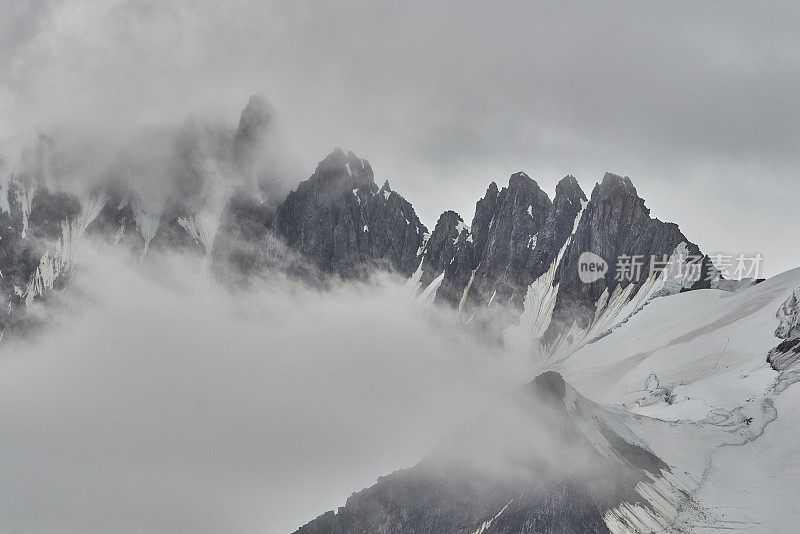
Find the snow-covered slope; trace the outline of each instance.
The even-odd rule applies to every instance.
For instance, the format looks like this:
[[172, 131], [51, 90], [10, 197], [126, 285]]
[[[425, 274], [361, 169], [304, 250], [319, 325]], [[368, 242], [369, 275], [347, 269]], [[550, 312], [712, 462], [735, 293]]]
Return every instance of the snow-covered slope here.
[[780, 341], [774, 334], [779, 324], [776, 313], [786, 299], [800, 284], [800, 269], [796, 269], [733, 293], [710, 289], [687, 292], [655, 300], [607, 336], [590, 343], [560, 362], [545, 366], [559, 371], [580, 391], [596, 401], [625, 407], [638, 413], [676, 420], [701, 420], [718, 411], [729, 411], [764, 391], [778, 376], [766, 360], [767, 353]]
[[[580, 392], [600, 404], [649, 417], [638, 433], [656, 455], [687, 474], [689, 491], [702, 511], [689, 518], [686, 528], [696, 532], [716, 532], [720, 529], [749, 532], [792, 532], [800, 517], [800, 508], [791, 496], [798, 490], [798, 454], [800, 386], [792, 385], [798, 378], [796, 360], [778, 372], [766, 360], [768, 352], [780, 343], [781, 325], [787, 321], [785, 304], [800, 285], [800, 269], [796, 269], [733, 293], [707, 289], [656, 299], [609, 335], [590, 343], [558, 363], [544, 362], [542, 367], [556, 369]], [[665, 425], [682, 437], [678, 440], [664, 438]]]

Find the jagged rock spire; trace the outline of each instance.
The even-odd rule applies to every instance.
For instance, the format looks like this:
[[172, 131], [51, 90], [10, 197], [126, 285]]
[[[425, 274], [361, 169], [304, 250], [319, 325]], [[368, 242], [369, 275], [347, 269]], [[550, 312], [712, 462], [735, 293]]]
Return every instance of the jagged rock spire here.
[[[557, 277], [559, 290], [550, 324], [544, 338], [546, 343], [553, 343], [561, 334], [574, 326], [584, 330], [597, 320], [598, 309], [606, 307], [619, 287], [620, 298], [629, 302], [651, 276], [651, 262], [671, 257], [681, 243], [686, 247], [687, 262], [691, 256], [700, 258], [698, 279], [691, 287], [709, 287], [706, 274], [712, 266], [710, 260], [702, 255], [698, 247], [683, 235], [676, 224], [664, 222], [650, 217], [650, 212], [629, 178], [606, 172], [601, 182], [596, 184], [567, 251], [558, 267]], [[579, 276], [580, 256], [587, 251], [602, 257], [610, 267], [603, 277], [591, 283], [582, 282]], [[615, 267], [626, 258], [641, 258], [639, 272], [629, 277], [620, 277]], [[622, 294], [629, 285], [633, 286]]]
[[384, 266], [409, 276], [418, 266], [417, 252], [427, 231], [408, 202], [401, 196], [388, 188], [388, 181], [380, 191], [374, 181], [373, 171], [368, 161], [337, 148], [319, 163], [313, 175], [302, 183], [277, 208], [275, 230], [290, 246], [298, 249], [324, 271], [346, 277], [363, 276], [374, 266]]
[[275, 114], [274, 110], [264, 97], [260, 95], [252, 95], [249, 100], [247, 105], [242, 111], [235, 138], [235, 144], [238, 151], [246, 150], [258, 144], [264, 136], [271, 125]]

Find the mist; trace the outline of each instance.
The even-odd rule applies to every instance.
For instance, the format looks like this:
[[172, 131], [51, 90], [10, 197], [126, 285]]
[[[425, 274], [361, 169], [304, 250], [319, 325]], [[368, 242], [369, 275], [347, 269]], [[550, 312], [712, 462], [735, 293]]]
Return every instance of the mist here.
[[[505, 185], [510, 174], [523, 169], [549, 194], [564, 175], [575, 175], [587, 195], [606, 170], [630, 176], [655, 217], [679, 223], [685, 236], [708, 254], [762, 253], [764, 277], [800, 265], [796, 243], [800, 123], [800, 51], [796, 37], [800, 8], [785, 2], [754, 8], [745, 2], [636, 4], [434, 2], [413, 7], [392, 2], [304, 2], [108, 0], [0, 2], [0, 214], [9, 213], [9, 183], [39, 180], [44, 190], [69, 193], [81, 199], [84, 220], [99, 196], [109, 194], [109, 208], [132, 206], [133, 220], [104, 219], [106, 242], [128, 232], [116, 247], [84, 235], [86, 220], [61, 260], [70, 284], [26, 297], [13, 291], [30, 280], [4, 279], [27, 315], [23, 326], [0, 340], [0, 515], [4, 531], [47, 533], [233, 532], [286, 533], [344, 502], [350, 492], [370, 486], [381, 475], [416, 464], [450, 432], [535, 374], [528, 337], [507, 351], [483, 345], [447, 310], [423, 308], [402, 279], [377, 271], [367, 280], [347, 281], [315, 274], [307, 284], [291, 273], [314, 270], [271, 235], [267, 217], [256, 220], [266, 234], [241, 245], [217, 237], [227, 210], [242, 192], [250, 206], [273, 208], [337, 145], [370, 161], [378, 184], [387, 178], [431, 230], [442, 211], [455, 209], [468, 224], [490, 181]], [[539, 441], [541, 426], [524, 411], [499, 421], [532, 450], [555, 475], [593, 475], [590, 455], [560, 470], [572, 452], [559, 438]], [[32, 238], [31, 268], [64, 241], [58, 198], [46, 224], [57, 232]], [[194, 251], [177, 250], [168, 232], [189, 214], [192, 221], [183, 236]], [[246, 248], [249, 269], [234, 273], [226, 246]], [[491, 435], [473, 442], [493, 451], [504, 440]], [[507, 474], [519, 466], [487, 462], [486, 470]], [[165, 241], [147, 250], [160, 227]], [[70, 225], [82, 218], [67, 210]]]
[[415, 463], [457, 423], [518, 382], [511, 364], [449, 337], [452, 333], [431, 312], [421, 314], [411, 294], [395, 279], [380, 276], [368, 283], [338, 285], [321, 292], [281, 279], [279, 274], [241, 294], [204, 283], [205, 275], [197, 263], [178, 256], [162, 256], [157, 263], [134, 267], [120, 254], [87, 252], [71, 286], [49, 319], [49, 329], [26, 340], [5, 341], [0, 362], [0, 415], [4, 428], [0, 448], [0, 512], [6, 532], [98, 533], [103, 532], [289, 532], [326, 510], [339, 506], [353, 489], [371, 485], [378, 476]]

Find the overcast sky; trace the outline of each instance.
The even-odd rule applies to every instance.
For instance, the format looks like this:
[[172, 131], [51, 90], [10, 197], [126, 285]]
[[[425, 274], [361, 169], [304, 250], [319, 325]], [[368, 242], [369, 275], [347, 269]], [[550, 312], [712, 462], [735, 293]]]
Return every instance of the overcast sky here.
[[800, 248], [797, 244], [800, 155], [800, 7], [790, 2], [619, 3], [313, 2], [184, 1], [26, 2], [0, 0], [0, 150], [5, 159], [28, 135], [57, 126], [104, 132], [183, 119], [189, 113], [215, 114], [234, 123], [251, 93], [260, 92], [272, 102], [305, 175], [336, 145], [371, 160], [378, 182], [386, 178], [412, 203], [430, 228], [443, 210], [454, 209], [471, 221], [475, 202], [493, 179], [503, 186], [512, 172], [525, 169], [550, 195], [561, 176], [574, 174], [588, 193], [606, 170], [630, 176], [656, 217], [678, 222], [686, 235], [708, 252], [760, 252], [768, 275], [800, 265]]

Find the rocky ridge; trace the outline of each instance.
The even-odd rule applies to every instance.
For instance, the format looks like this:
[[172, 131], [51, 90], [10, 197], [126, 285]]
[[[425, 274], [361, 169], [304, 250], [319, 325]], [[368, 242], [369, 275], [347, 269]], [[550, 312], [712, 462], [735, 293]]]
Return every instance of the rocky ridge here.
[[[513, 174], [504, 188], [492, 182], [477, 204], [470, 226], [454, 211], [444, 211], [430, 234], [410, 203], [386, 182], [379, 188], [369, 161], [337, 149], [323, 159], [310, 177], [291, 189], [284, 169], [274, 154], [274, 111], [264, 100], [254, 96], [244, 109], [236, 129], [226, 129], [188, 119], [172, 141], [170, 156], [156, 168], [142, 158], [112, 166], [104, 186], [80, 192], [58, 186], [58, 162], [52, 151], [53, 141], [44, 136], [10, 177], [0, 195], [0, 245], [5, 253], [0, 260], [0, 287], [7, 303], [0, 330], [8, 327], [28, 303], [44, 298], [47, 292], [66, 283], [74, 266], [74, 245], [86, 235], [99, 242], [131, 248], [140, 261], [147, 261], [149, 250], [181, 251], [205, 260], [218, 280], [241, 283], [278, 267], [303, 277], [367, 278], [374, 269], [385, 269], [409, 280], [423, 302], [450, 309], [469, 330], [497, 343], [508, 342], [509, 332], [550, 353], [584, 343], [616, 326], [655, 296], [708, 286], [714, 274], [710, 260], [672, 224], [653, 219], [629, 179], [607, 173], [588, 199], [572, 175], [560, 180], [552, 200], [524, 171]], [[669, 273], [654, 273], [646, 261], [638, 278], [617, 280], [613, 267], [624, 257], [672, 258], [673, 271], [699, 257], [700, 279], [692, 282]], [[602, 278], [587, 284], [578, 278], [582, 252], [595, 252], [611, 266]], [[160, 173], [159, 186], [150, 191], [129, 176]]]
[[791, 294], [777, 311], [776, 317], [779, 321], [779, 325], [775, 332], [775, 336], [783, 341], [769, 352], [767, 360], [775, 371], [785, 371], [794, 365], [800, 357], [800, 288]]

